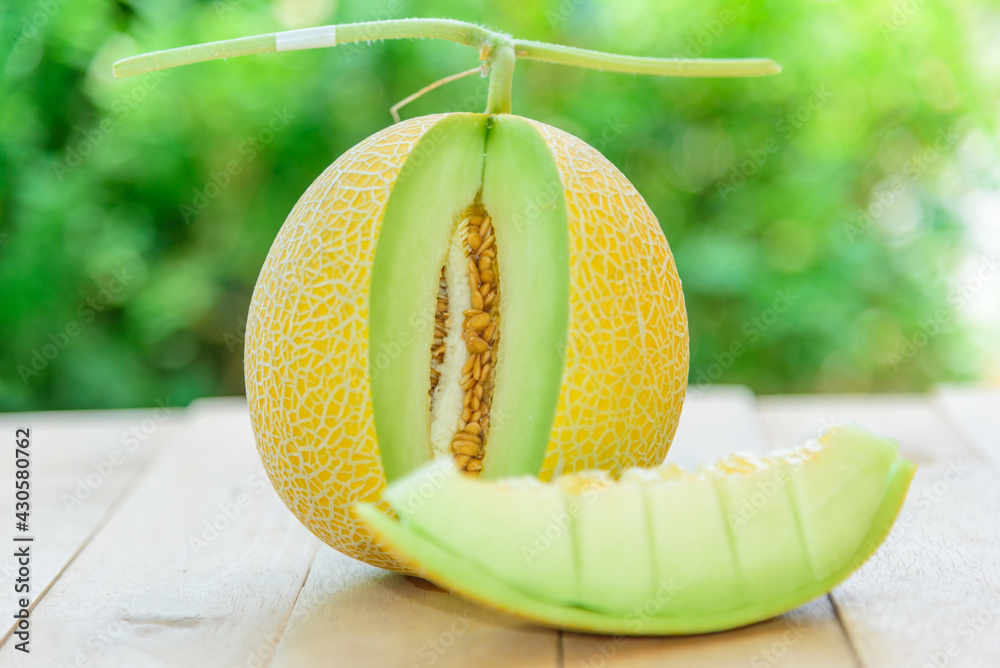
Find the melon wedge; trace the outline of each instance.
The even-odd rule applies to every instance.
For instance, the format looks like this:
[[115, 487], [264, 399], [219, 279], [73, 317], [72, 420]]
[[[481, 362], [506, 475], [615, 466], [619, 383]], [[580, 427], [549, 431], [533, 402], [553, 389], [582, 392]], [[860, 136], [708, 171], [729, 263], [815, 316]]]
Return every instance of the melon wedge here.
[[724, 630], [764, 620], [794, 608], [832, 589], [868, 559], [885, 539], [905, 499], [916, 466], [900, 456], [896, 443], [853, 427], [838, 427], [799, 449], [762, 458], [735, 455], [690, 473], [670, 464], [654, 469], [629, 469], [615, 482], [602, 472], [588, 471], [545, 483], [525, 476], [487, 483], [458, 474], [448, 458], [437, 459], [388, 487], [383, 496], [398, 517], [393, 519], [370, 504], [359, 504], [354, 510], [394, 556], [441, 587], [545, 625], [596, 633], [642, 635], [690, 634]]

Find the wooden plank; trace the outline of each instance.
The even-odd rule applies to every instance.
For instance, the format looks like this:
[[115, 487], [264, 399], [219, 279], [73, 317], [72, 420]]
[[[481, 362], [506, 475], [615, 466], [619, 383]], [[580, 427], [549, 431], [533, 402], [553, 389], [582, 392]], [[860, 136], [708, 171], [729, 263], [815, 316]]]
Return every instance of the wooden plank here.
[[275, 639], [278, 647], [269, 668], [276, 668], [330, 665], [331, 657], [336, 657], [335, 666], [434, 666], [439, 668], [474, 666], [558, 666], [558, 632], [522, 622], [451, 595], [420, 579], [405, 577], [363, 564], [324, 546], [318, 555], [293, 611], [285, 635]]
[[1000, 655], [1000, 497], [1000, 480], [942, 419], [930, 397], [813, 397], [761, 397], [761, 416], [774, 443], [783, 445], [817, 433], [826, 423], [848, 417], [878, 433], [900, 439], [902, 451], [920, 464], [911, 491], [897, 524], [886, 543], [859, 571], [831, 594], [845, 628], [864, 665], [873, 667], [910, 666], [993, 666]]
[[984, 460], [993, 468], [994, 472], [1000, 473], [1000, 387], [956, 385], [939, 385], [935, 394], [935, 401], [940, 411], [948, 422]]
[[755, 398], [751, 390], [743, 386], [716, 385], [712, 386], [693, 386], [688, 389], [679, 425], [666, 459], [690, 469], [701, 463], [711, 462], [737, 451], [755, 452], [763, 448], [766, 438], [757, 413]]
[[[15, 430], [22, 427], [31, 428], [29, 452], [31, 493], [29, 531], [22, 535], [35, 537], [31, 544], [30, 609], [34, 608], [59, 574], [107, 519], [125, 490], [181, 418], [182, 410], [164, 406], [147, 410], [39, 412], [0, 415], [0, 433], [10, 447], [9, 456], [0, 457], [0, 477], [6, 484], [0, 496], [0, 517], [4, 518], [4, 540], [9, 541], [14, 529], [14, 491], [12, 485], [15, 467], [13, 448]], [[0, 575], [5, 587], [12, 586], [17, 570], [12, 549], [4, 549], [0, 565]], [[4, 619], [3, 638], [9, 634], [18, 596], [11, 594], [0, 597], [0, 618]]]
[[39, 604], [32, 618], [33, 641], [30, 662], [8, 642], [0, 650], [0, 666], [55, 666], [78, 665], [143, 666], [248, 665], [263, 641], [282, 630], [319, 544], [280, 502], [265, 479], [254, 447], [245, 399], [200, 401], [190, 408], [190, 422], [149, 468], [123, 506], [70, 565]]
[[[856, 665], [851, 647], [837, 619], [828, 597], [823, 597], [788, 614], [745, 628], [717, 634], [671, 638], [642, 638], [606, 637], [569, 633], [563, 635], [566, 667], [601, 666], [628, 668], [671, 666], [720, 667], [733, 666], [757, 668], [778, 665], [837, 667]], [[735, 451], [762, 453], [768, 450], [752, 392], [742, 387], [711, 386], [695, 388], [688, 394], [677, 435], [667, 459], [690, 466], [699, 462], [713, 460]]]
[[884, 434], [897, 439], [906, 455], [918, 465], [965, 455], [969, 452], [960, 437], [943, 422], [931, 405], [926, 395], [790, 395], [760, 398], [764, 423], [773, 447], [793, 447], [815, 438], [836, 424], [856, 423], [877, 434]]

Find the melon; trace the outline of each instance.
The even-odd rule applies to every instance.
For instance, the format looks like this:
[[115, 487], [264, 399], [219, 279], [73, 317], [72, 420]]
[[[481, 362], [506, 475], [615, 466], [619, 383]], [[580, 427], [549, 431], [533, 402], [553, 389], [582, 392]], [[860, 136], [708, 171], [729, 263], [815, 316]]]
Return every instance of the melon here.
[[596, 633], [642, 635], [688, 634], [725, 630], [782, 614], [832, 589], [866, 561], [885, 539], [905, 499], [916, 466], [900, 455], [896, 443], [847, 425], [797, 449], [759, 457], [737, 454], [690, 472], [671, 464], [651, 469], [631, 468], [615, 481], [605, 471], [583, 471], [546, 483], [527, 476], [481, 482], [459, 473], [451, 459], [440, 458], [389, 486], [383, 493], [392, 513], [361, 503], [355, 510], [393, 556], [441, 587], [545, 625]]
[[420, 118], [395, 125], [344, 154], [306, 191], [278, 233], [255, 287], [247, 325], [245, 360], [247, 395], [259, 452], [276, 491], [308, 527], [333, 547], [376, 565], [399, 568], [376, 548], [349, 512], [354, 502], [376, 499], [381, 488], [438, 456], [447, 456], [464, 471], [490, 479], [526, 474], [544, 477], [590, 468], [614, 470], [661, 463], [676, 429], [688, 374], [688, 332], [681, 285], [667, 241], [654, 215], [626, 178], [595, 150], [573, 136], [541, 123], [516, 116], [463, 113]]
[[210, 60], [397, 38], [439, 38], [467, 45], [479, 54], [480, 72], [490, 77], [485, 113], [453, 113], [411, 119], [374, 134], [341, 156], [308, 187], [278, 232], [253, 290], [245, 341], [245, 384], [257, 447], [272, 485], [289, 508], [319, 538], [348, 555], [385, 568], [406, 569], [378, 547], [350, 511], [355, 502], [377, 500], [385, 485], [441, 457], [468, 475], [490, 480], [525, 474], [544, 478], [590, 468], [620, 470], [661, 463], [676, 429], [688, 372], [688, 329], [680, 280], [659, 222], [624, 175], [588, 144], [554, 127], [511, 114], [512, 76], [517, 58], [658, 76], [766, 76], [781, 70], [771, 59], [684, 59], [625, 56], [523, 40], [473, 24], [445, 19], [395, 19], [383, 21], [299, 29], [189, 46], [130, 57], [113, 64], [117, 77]]

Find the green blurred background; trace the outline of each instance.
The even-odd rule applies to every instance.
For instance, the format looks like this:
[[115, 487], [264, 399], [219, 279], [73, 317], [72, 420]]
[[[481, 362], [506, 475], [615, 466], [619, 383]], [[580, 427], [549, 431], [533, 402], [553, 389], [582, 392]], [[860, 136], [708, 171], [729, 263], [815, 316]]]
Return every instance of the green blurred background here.
[[[526, 38], [640, 55], [774, 58], [785, 67], [780, 77], [738, 80], [654, 79], [522, 61], [515, 74], [514, 111], [563, 128], [593, 143], [632, 180], [662, 222], [684, 281], [692, 334], [691, 382], [736, 382], [764, 392], [921, 390], [940, 380], [999, 377], [997, 294], [997, 133], [1000, 12], [991, 0], [940, 3], [912, 0], [642, 2], [637, 0], [554, 0], [539, 3], [377, 0], [244, 0], [186, 1], [31, 0], [3, 5], [0, 55], [0, 410], [184, 404], [198, 396], [242, 393], [243, 332], [251, 290], [274, 235], [297, 198], [326, 166], [351, 146], [390, 123], [389, 106], [430, 82], [476, 65], [472, 50], [445, 42], [406, 41], [234, 59], [121, 80], [109, 78], [113, 60], [145, 51], [311, 25], [406, 17], [448, 17], [478, 22]], [[485, 80], [471, 76], [434, 91], [403, 110], [404, 117], [485, 106]], [[239, 174], [223, 174], [234, 160]]]

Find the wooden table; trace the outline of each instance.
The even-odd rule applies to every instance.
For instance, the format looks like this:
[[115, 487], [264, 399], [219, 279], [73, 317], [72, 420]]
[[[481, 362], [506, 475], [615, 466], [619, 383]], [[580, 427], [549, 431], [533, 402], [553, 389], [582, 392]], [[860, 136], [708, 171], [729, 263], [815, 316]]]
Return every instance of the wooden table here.
[[[801, 443], [834, 423], [856, 421], [878, 433], [895, 437], [919, 468], [904, 511], [889, 540], [870, 562], [831, 594], [779, 618], [730, 632], [695, 637], [642, 639], [592, 636], [538, 628], [454, 597], [426, 583], [381, 571], [343, 556], [318, 542], [282, 505], [267, 483], [253, 443], [244, 399], [204, 399], [186, 409], [12, 414], [0, 415], [0, 432], [10, 446], [17, 426], [32, 428], [31, 655], [17, 651], [9, 630], [0, 649], [0, 666], [214, 666], [260, 668], [315, 666], [748, 666], [1000, 666], [1000, 389], [944, 385], [930, 395], [810, 396], [755, 397], [743, 387], [692, 388], [670, 458], [691, 465], [735, 450], [760, 451]], [[13, 545], [13, 452], [2, 458], [0, 502], [8, 547]], [[1, 552], [2, 619], [9, 625], [15, 610], [13, 546]]]

